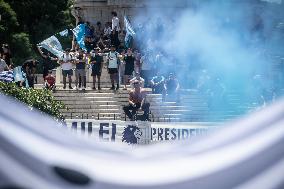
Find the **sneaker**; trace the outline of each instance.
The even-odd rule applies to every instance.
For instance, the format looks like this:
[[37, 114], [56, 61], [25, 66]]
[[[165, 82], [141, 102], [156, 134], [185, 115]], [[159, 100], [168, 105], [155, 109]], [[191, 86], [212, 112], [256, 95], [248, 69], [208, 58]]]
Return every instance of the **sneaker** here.
[[102, 90], [101, 87], [98, 87], [98, 90]]
[[85, 91], [85, 87], [82, 87], [82, 90]]
[[77, 90], [79, 89], [75, 86], [74, 89]]
[[69, 88], [69, 89], [73, 89], [70, 85]]
[[66, 86], [63, 86], [63, 89], [66, 89]]
[[115, 90], [119, 90], [119, 86], [118, 88], [117, 86]]

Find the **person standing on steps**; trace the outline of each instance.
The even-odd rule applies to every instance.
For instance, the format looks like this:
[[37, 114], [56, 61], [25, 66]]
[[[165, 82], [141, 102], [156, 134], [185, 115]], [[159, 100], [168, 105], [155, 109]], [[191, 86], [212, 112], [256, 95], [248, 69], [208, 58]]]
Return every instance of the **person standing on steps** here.
[[96, 85], [96, 78], [97, 76], [98, 84], [98, 90], [101, 90], [100, 83], [100, 79], [102, 71], [102, 68], [103, 58], [99, 53], [99, 48], [95, 48], [95, 50], [91, 54], [90, 58], [90, 62], [92, 66], [92, 74], [91, 74], [93, 78], [93, 88], [91, 89], [96, 90], [95, 83]]
[[132, 52], [132, 49], [129, 48], [127, 51], [127, 53], [124, 57], [124, 59], [123, 59], [125, 64], [124, 79], [124, 86], [123, 90], [127, 90], [126, 85], [130, 77], [133, 73], [134, 69], [134, 66], [135, 58]]
[[[75, 72], [76, 76], [76, 80], [75, 83], [76, 89], [83, 90], [85, 90], [86, 86], [86, 73], [85, 69], [86, 65], [86, 60], [87, 62], [86, 56], [83, 51], [80, 48], [79, 53], [76, 57], [76, 68]], [[79, 82], [79, 86], [78, 84]]]
[[115, 90], [115, 83], [114, 85], [115, 81], [117, 85], [116, 90], [119, 90], [119, 79], [118, 75], [119, 63], [119, 53], [115, 51], [115, 46], [112, 45], [110, 51], [107, 56], [107, 63], [108, 73], [109, 73], [112, 86], [110, 89], [111, 90]]
[[73, 71], [72, 69], [73, 65], [72, 63], [73, 59], [72, 61], [72, 56], [70, 54], [70, 50], [71, 49], [67, 48], [64, 53], [60, 61], [61, 67], [62, 67], [63, 83], [63, 89], [66, 89], [66, 78], [68, 74], [69, 84], [69, 89], [73, 89], [71, 85], [72, 84], [72, 80], [71, 76], [73, 75]]

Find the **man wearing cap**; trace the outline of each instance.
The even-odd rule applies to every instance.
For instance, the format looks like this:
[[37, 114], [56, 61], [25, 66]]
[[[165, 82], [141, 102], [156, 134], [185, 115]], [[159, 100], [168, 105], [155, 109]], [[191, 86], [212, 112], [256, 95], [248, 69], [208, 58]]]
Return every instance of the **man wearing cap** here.
[[102, 67], [103, 58], [99, 53], [99, 48], [95, 48], [94, 51], [91, 52], [90, 62], [92, 66], [92, 74], [91, 74], [93, 77], [93, 90], [96, 90], [95, 83], [96, 85], [96, 76], [98, 80], [98, 90], [101, 90], [100, 83], [100, 79], [102, 71], [102, 69], [103, 65]]
[[[129, 105], [123, 107], [123, 109], [125, 113], [131, 121], [134, 121], [135, 119], [136, 111], [140, 109], [144, 111], [143, 118], [143, 120], [149, 120], [149, 111], [150, 103], [146, 102], [146, 91], [141, 88], [140, 84], [141, 83], [137, 80], [133, 82], [134, 88], [129, 94]], [[129, 111], [132, 110], [132, 112]]]
[[107, 60], [108, 74], [109, 72], [112, 86], [110, 89], [110, 90], [114, 90], [115, 88], [114, 82], [116, 82], [117, 85], [116, 90], [120, 89], [119, 88], [119, 80], [118, 76], [119, 62], [119, 53], [115, 51], [115, 47], [112, 45], [109, 54], [108, 52]]
[[73, 65], [72, 63], [73, 59], [72, 61], [72, 56], [70, 54], [70, 50], [71, 49], [67, 48], [64, 53], [60, 61], [62, 69], [63, 81], [63, 89], [66, 89], [66, 78], [68, 74], [69, 84], [69, 89], [73, 89], [71, 85], [72, 81], [72, 80], [71, 76], [73, 75], [73, 71], [72, 69]]

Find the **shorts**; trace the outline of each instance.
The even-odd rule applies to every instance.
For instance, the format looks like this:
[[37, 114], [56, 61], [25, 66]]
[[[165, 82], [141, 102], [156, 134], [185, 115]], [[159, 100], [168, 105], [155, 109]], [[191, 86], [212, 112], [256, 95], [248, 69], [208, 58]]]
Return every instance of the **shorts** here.
[[92, 67], [92, 71], [91, 76], [101, 76], [101, 67], [93, 65], [95, 66]]
[[62, 74], [65, 78], [68, 74], [68, 76], [72, 76], [73, 74], [73, 70], [71, 69], [69, 70], [62, 70]]
[[116, 68], [108, 68], [108, 73], [110, 74], [114, 74], [118, 73], [118, 69]]
[[80, 77], [78, 76], [85, 77], [86, 76], [86, 72], [85, 69], [76, 69], [75, 71], [76, 77]]
[[94, 70], [93, 68], [91, 75], [92, 76], [101, 76], [101, 71], [99, 70]]

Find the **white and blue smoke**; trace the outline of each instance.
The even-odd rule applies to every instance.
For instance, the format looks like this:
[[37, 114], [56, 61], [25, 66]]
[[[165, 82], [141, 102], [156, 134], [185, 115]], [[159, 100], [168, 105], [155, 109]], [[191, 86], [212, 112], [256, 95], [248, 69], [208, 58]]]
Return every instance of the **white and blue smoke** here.
[[[204, 83], [204, 92], [209, 89], [214, 92], [218, 85], [228, 93], [232, 92], [237, 93], [243, 102], [254, 103], [261, 105], [268, 102], [282, 95], [284, 86], [284, 3], [280, 0], [271, 2], [258, 0], [252, 1], [238, 1], [234, 0], [218, 1], [209, 0], [199, 1], [181, 1], [164, 1], [158, 6], [154, 3], [146, 4], [147, 10], [140, 14], [135, 15], [132, 19], [137, 31], [136, 42], [143, 52], [149, 56], [153, 63], [160, 63], [164, 74], [171, 72], [175, 72], [181, 83], [184, 88], [201, 88], [200, 83]], [[201, 78], [207, 78], [207, 81], [200, 81]], [[221, 106], [225, 104], [218, 104]]]

